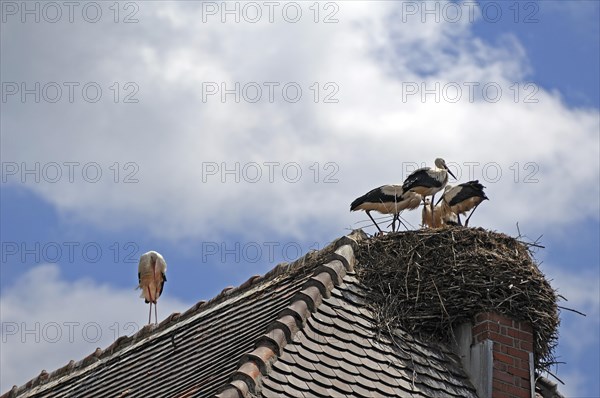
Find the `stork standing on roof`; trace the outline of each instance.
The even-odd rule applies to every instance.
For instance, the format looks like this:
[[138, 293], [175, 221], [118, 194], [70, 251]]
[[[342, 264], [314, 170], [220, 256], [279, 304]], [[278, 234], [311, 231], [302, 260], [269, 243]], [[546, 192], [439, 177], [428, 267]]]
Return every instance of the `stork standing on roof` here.
[[431, 223], [434, 224], [434, 200], [435, 194], [444, 188], [448, 180], [448, 172], [455, 180], [456, 178], [454, 174], [450, 171], [443, 158], [438, 158], [434, 160], [435, 167], [433, 168], [427, 167], [419, 169], [410, 174], [404, 182], [402, 188], [404, 192], [413, 192], [420, 195], [425, 203], [425, 197], [431, 196], [430, 211], [431, 209]]
[[478, 206], [485, 200], [489, 200], [484, 191], [484, 187], [478, 180], [475, 180], [455, 186], [447, 185], [444, 193], [438, 202], [442, 200], [442, 207], [444, 207], [446, 212], [451, 212], [457, 215], [458, 225], [462, 225], [459, 216], [473, 209], [465, 221], [465, 226], [467, 226], [470, 218]]
[[151, 314], [152, 304], [154, 304], [155, 312], [155, 323], [157, 323], [157, 301], [163, 290], [164, 282], [167, 282], [166, 273], [167, 265], [162, 255], [155, 251], [150, 251], [141, 255], [138, 267], [138, 277], [139, 283], [138, 288], [142, 290], [140, 297], [145, 299], [145, 303], [150, 303], [149, 312], [149, 325], [151, 322]]
[[382, 233], [381, 229], [369, 213], [373, 210], [383, 214], [393, 214], [392, 227], [392, 231], [395, 232], [395, 221], [399, 220], [399, 227], [401, 222], [399, 216], [402, 211], [408, 209], [415, 209], [420, 205], [421, 199], [421, 195], [411, 192], [404, 192], [401, 185], [385, 185], [374, 189], [353, 201], [350, 206], [350, 211], [364, 210], [377, 228]]

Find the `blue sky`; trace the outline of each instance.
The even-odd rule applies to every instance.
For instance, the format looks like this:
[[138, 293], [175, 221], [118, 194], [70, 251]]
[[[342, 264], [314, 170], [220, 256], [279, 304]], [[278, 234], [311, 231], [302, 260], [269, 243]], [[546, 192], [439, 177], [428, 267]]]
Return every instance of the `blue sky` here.
[[[9, 95], [2, 103], [1, 277], [2, 317], [1, 392], [38, 374], [42, 368], [52, 370], [109, 344], [128, 321], [143, 326], [147, 309], [135, 291], [137, 258], [148, 250], [158, 250], [167, 260], [169, 279], [159, 306], [159, 318], [187, 308], [274, 266], [325, 244], [361, 225], [367, 216], [348, 212], [349, 202], [377, 185], [401, 182], [408, 168], [443, 156], [461, 170], [465, 182], [468, 162], [480, 162], [474, 176], [484, 181], [491, 200], [479, 208], [471, 223], [514, 235], [519, 230], [533, 240], [542, 235], [541, 268], [570, 301], [562, 305], [588, 313], [585, 317], [563, 311], [558, 353], [561, 364], [555, 373], [568, 384], [561, 387], [567, 396], [600, 397], [600, 316], [599, 85], [599, 37], [600, 5], [596, 2], [479, 2], [474, 21], [421, 20], [423, 3], [341, 2], [320, 11], [318, 24], [309, 3], [300, 3], [304, 16], [298, 24], [276, 17], [274, 23], [222, 22], [209, 13], [202, 24], [201, 3], [155, 2], [121, 10], [116, 24], [114, 10], [103, 2], [103, 19], [92, 25], [75, 12], [75, 22], [24, 22], [3, 7], [1, 70], [4, 95], [22, 82], [59, 83], [64, 91], [60, 101], [51, 104], [52, 86], [37, 103], [30, 96]], [[444, 94], [439, 102], [418, 94], [404, 98], [406, 88], [454, 84], [465, 89], [464, 82], [492, 83], [502, 88], [504, 96], [497, 102], [483, 100], [451, 102]], [[48, 342], [47, 322], [98, 322], [104, 335], [98, 340], [76, 335], [75, 341]], [[233, 85], [257, 81], [266, 94], [256, 103], [247, 100], [255, 89], [249, 85], [240, 102], [208, 95], [206, 82]], [[268, 102], [264, 82], [291, 83], [304, 89], [302, 99], [292, 104], [278, 95]], [[83, 100], [79, 91], [69, 103], [64, 82], [76, 82], [79, 88], [91, 82], [102, 88], [103, 98], [94, 104]], [[54, 183], [51, 163], [79, 162], [71, 183], [65, 168]], [[513, 84], [533, 83], [535, 104], [524, 102], [525, 89], [515, 101]], [[22, 165], [32, 168], [39, 162], [41, 181], [20, 174]], [[493, 23], [481, 15], [498, 5], [504, 17]], [[5, 333], [13, 324], [35, 330], [27, 336]], [[240, 179], [222, 172], [223, 164], [232, 170], [238, 162]], [[266, 162], [278, 163], [270, 183]], [[417, 213], [406, 215], [411, 225], [419, 225]], [[138, 23], [122, 24], [126, 15], [134, 15]], [[263, 176], [252, 183], [257, 164]], [[114, 102], [115, 82], [119, 82], [119, 100]], [[92, 172], [98, 168], [103, 172], [96, 183]], [[328, 14], [338, 23], [321, 23]], [[138, 103], [124, 103], [127, 93]], [[320, 99], [314, 101], [316, 81]], [[325, 102], [327, 94], [338, 103]], [[525, 23], [527, 15], [538, 22]]]

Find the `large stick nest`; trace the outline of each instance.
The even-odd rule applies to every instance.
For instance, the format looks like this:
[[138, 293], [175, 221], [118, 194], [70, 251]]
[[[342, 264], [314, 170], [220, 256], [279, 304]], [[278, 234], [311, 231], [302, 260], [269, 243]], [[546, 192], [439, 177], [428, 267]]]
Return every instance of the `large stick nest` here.
[[452, 327], [474, 319], [475, 315], [484, 312], [494, 312], [505, 315], [517, 320], [530, 322], [534, 332], [535, 369], [544, 370], [555, 361], [553, 352], [557, 343], [559, 319], [557, 305], [557, 295], [538, 268], [530, 252], [530, 246], [506, 235], [477, 228], [448, 228], [440, 230], [422, 230], [402, 232], [361, 241], [357, 251], [358, 266], [357, 271], [361, 281], [370, 289], [372, 309], [377, 316], [378, 328], [383, 332], [399, 327], [422, 338], [453, 343]]

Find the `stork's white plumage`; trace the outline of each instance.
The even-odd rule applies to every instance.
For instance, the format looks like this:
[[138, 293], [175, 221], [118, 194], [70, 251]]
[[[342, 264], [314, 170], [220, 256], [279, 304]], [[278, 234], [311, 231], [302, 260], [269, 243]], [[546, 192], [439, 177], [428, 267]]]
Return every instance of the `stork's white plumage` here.
[[383, 214], [393, 214], [392, 227], [393, 232], [395, 229], [395, 222], [397, 219], [400, 223], [399, 214], [404, 210], [417, 208], [420, 204], [421, 200], [421, 196], [413, 192], [404, 192], [401, 185], [384, 185], [370, 191], [366, 194], [356, 199], [351, 203], [350, 210], [353, 211], [364, 210], [380, 232], [382, 231], [371, 215], [369, 211], [376, 211]]
[[474, 180], [454, 186], [446, 185], [444, 194], [440, 200], [446, 212], [451, 212], [456, 214], [459, 226], [460, 224], [461, 226], [460, 215], [472, 210], [465, 222], [465, 226], [468, 226], [468, 221], [479, 204], [488, 198], [484, 192], [484, 187], [478, 180]]
[[448, 208], [438, 204], [433, 209], [433, 218], [431, 215], [431, 211], [430, 200], [426, 199], [423, 204], [422, 217], [422, 226], [432, 228], [439, 228], [443, 227], [447, 225], [457, 225], [457, 217], [455, 213], [450, 212]]
[[155, 310], [155, 321], [157, 324], [157, 301], [163, 291], [164, 283], [167, 281], [166, 274], [167, 265], [162, 255], [154, 251], [150, 251], [141, 255], [138, 267], [138, 277], [139, 283], [138, 288], [142, 290], [140, 297], [145, 299], [145, 302], [150, 304], [149, 311], [149, 323], [151, 323], [151, 314], [152, 304], [154, 304]]
[[442, 206], [434, 206], [433, 211], [433, 218], [431, 213], [430, 200], [426, 199], [423, 204], [422, 215], [422, 223], [423, 227], [436, 228], [440, 228], [443, 224]]
[[430, 207], [431, 207], [432, 225], [434, 222], [433, 216], [434, 214], [434, 210], [433, 206], [435, 194], [443, 189], [447, 183], [448, 179], [448, 173], [454, 178], [456, 178], [446, 165], [445, 161], [441, 157], [434, 160], [435, 167], [433, 168], [427, 167], [419, 169], [410, 174], [404, 182], [401, 188], [406, 192], [413, 192], [422, 196], [423, 200], [428, 196], [432, 196]]

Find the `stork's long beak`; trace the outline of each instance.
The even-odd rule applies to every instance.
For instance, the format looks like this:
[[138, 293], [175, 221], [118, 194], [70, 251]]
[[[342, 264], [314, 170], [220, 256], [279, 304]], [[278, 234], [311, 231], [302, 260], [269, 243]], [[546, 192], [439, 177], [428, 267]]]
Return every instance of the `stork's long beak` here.
[[449, 174], [456, 180], [456, 177], [455, 176], [448, 167], [446, 169]]

